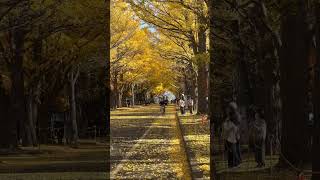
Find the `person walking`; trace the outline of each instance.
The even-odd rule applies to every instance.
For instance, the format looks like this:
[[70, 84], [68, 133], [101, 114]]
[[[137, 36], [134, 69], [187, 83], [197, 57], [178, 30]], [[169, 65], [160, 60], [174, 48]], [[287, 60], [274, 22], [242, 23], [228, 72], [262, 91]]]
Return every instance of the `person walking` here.
[[194, 102], [191, 96], [188, 100], [188, 108], [190, 112], [190, 114], [193, 114]]
[[257, 109], [256, 113], [255, 114], [255, 120], [253, 125], [254, 127], [254, 133], [255, 151], [255, 160], [257, 163], [257, 167], [261, 167], [265, 166], [265, 147], [266, 131], [266, 127], [267, 129], [266, 123], [264, 119], [264, 113], [261, 109]]
[[236, 153], [237, 155], [236, 160], [236, 164], [238, 165], [242, 162], [241, 155], [240, 138], [240, 130], [241, 116], [239, 111], [238, 108], [237, 104], [234, 102], [230, 102], [229, 104], [230, 110], [231, 108], [230, 115], [231, 121], [237, 126], [236, 139]]
[[179, 101], [179, 105], [182, 116], [183, 115], [185, 114], [185, 102], [182, 97]]
[[228, 107], [227, 112], [227, 117], [222, 127], [222, 133], [225, 144], [225, 150], [227, 151], [228, 157], [228, 167], [231, 168], [235, 167], [239, 165], [237, 161], [236, 143], [237, 143], [236, 135], [238, 130], [238, 128], [231, 119], [232, 112], [231, 111], [230, 107]]
[[169, 103], [169, 101], [167, 96], [165, 96], [164, 101], [165, 105], [167, 106]]
[[160, 111], [163, 116], [165, 113], [165, 109], [166, 103], [165, 105], [165, 100], [161, 99], [159, 103], [160, 107]]
[[130, 107], [130, 100], [129, 99], [125, 100], [127, 101], [127, 107]]

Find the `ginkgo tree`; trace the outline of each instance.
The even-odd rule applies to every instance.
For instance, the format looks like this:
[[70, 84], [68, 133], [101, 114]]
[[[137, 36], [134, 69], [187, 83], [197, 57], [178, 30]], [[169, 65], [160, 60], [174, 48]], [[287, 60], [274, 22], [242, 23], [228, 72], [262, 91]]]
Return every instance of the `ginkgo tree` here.
[[[122, 59], [121, 64], [119, 61], [118, 66], [121, 73], [121, 81], [122, 87], [126, 86], [130, 91], [132, 97], [134, 97], [134, 90], [136, 86], [143, 86], [148, 87], [149, 91], [151, 91], [157, 86], [161, 83], [167, 85], [165, 86], [170, 86], [170, 84], [174, 83], [174, 77], [176, 74], [172, 72], [172, 60], [165, 59], [161, 57], [159, 53], [157, 52], [158, 48], [150, 41], [150, 32], [146, 29], [139, 29], [134, 36], [134, 37], [127, 42], [135, 53]], [[120, 87], [116, 85], [115, 87]]]
[[[74, 95], [80, 94], [81, 90], [69, 94], [70, 85], [72, 71], [78, 67], [85, 64], [94, 57], [97, 57], [95, 63], [101, 67], [95, 66], [97, 73], [106, 65], [99, 62], [105, 51], [105, 37], [104, 39], [105, 15], [103, 9], [105, 1], [101, 0], [87, 1], [59, 1], [45, 0], [40, 2], [33, 0], [18, 0], [11, 3], [4, 3], [8, 11], [1, 16], [0, 21], [0, 33], [1, 39], [0, 44], [1, 58], [1, 62], [4, 66], [0, 70], [1, 75], [9, 79], [9, 88], [6, 89], [7, 93], [11, 98], [10, 107], [12, 112], [3, 123], [8, 125], [8, 130], [4, 131], [4, 137], [9, 139], [10, 143], [3, 146], [17, 146], [17, 139], [22, 139], [23, 145], [37, 145], [37, 136], [41, 138], [41, 142], [47, 142], [48, 138], [48, 133], [47, 129], [49, 120], [49, 107], [57, 98], [64, 98], [68, 105], [73, 101], [67, 99]], [[80, 75], [92, 72], [92, 69], [85, 68], [81, 68]], [[68, 131], [72, 131], [76, 138], [77, 126], [68, 127]], [[36, 131], [35, 128], [43, 128], [41, 132]], [[71, 119], [79, 120], [74, 114]], [[64, 97], [59, 97], [61, 93]], [[77, 102], [78, 107], [82, 107]], [[72, 106], [76, 106], [74, 102]], [[44, 134], [37, 134], [44, 132]]]
[[135, 94], [143, 91], [143, 93], [150, 93], [161, 85], [165, 89], [175, 89], [172, 85], [176, 84], [176, 77], [178, 73], [174, 73], [174, 69], [176, 65], [172, 58], [161, 56], [161, 46], [163, 45], [159, 39], [160, 35], [159, 31], [155, 31], [149, 26], [143, 26], [144, 22], [140, 20], [132, 10], [128, 3], [121, 1], [113, 1], [114, 9], [112, 10], [111, 23], [113, 25], [111, 29], [112, 34], [111, 41], [111, 66], [112, 82], [111, 87], [113, 87], [114, 95], [116, 100], [115, 105], [121, 108], [124, 91], [127, 91], [134, 102]]
[[[190, 70], [189, 74], [193, 74], [194, 69], [197, 71], [196, 75], [190, 77], [196, 78], [192, 81], [196, 82], [197, 87], [193, 88], [192, 92], [198, 101], [198, 113], [205, 113], [207, 109], [206, 106], [206, 97], [208, 93], [208, 73], [207, 71], [208, 61], [203, 58], [207, 57], [207, 50], [208, 42], [207, 44], [208, 34], [207, 30], [208, 26], [208, 12], [206, 1], [201, 0], [179, 1], [154, 1], [150, 0], [140, 1], [131, 0], [128, 1], [136, 13], [141, 19], [155, 27], [159, 32], [168, 37], [177, 44], [183, 44], [191, 48], [195, 61], [200, 60], [194, 64], [195, 66], [190, 65], [188, 68]], [[195, 67], [195, 69], [191, 68]]]

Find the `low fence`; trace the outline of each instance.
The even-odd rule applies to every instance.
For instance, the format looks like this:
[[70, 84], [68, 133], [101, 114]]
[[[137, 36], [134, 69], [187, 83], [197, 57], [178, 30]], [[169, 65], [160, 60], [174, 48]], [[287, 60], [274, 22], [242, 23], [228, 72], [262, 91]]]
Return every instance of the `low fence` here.
[[[45, 131], [49, 133], [48, 139], [48, 143], [53, 144], [62, 144], [64, 140], [65, 127], [61, 127], [57, 128], [47, 127], [49, 128], [38, 128], [38, 135], [42, 134], [41, 133], [41, 131]], [[105, 137], [107, 132], [106, 133], [106, 129], [94, 126], [92, 127], [88, 127], [86, 130], [85, 136], [86, 138], [94, 140], [95, 143], [97, 143], [99, 137]]]

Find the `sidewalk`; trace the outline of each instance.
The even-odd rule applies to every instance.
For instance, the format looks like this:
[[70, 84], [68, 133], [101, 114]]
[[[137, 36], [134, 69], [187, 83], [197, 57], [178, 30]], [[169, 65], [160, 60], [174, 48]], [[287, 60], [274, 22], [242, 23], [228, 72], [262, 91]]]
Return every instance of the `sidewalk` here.
[[185, 141], [187, 146], [187, 150], [189, 157], [192, 169], [193, 176], [197, 179], [210, 179], [210, 138], [210, 127], [208, 121], [203, 122], [200, 115], [192, 115], [187, 112], [186, 115], [181, 115], [179, 112], [179, 117]]

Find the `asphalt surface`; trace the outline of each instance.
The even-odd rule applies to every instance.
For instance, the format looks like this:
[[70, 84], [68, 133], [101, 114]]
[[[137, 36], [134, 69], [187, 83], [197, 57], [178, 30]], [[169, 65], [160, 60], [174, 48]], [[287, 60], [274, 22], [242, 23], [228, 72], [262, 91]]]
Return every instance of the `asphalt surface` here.
[[186, 166], [181, 149], [179, 138], [177, 134], [177, 126], [175, 116], [175, 109], [174, 105], [169, 105], [166, 109], [166, 115], [161, 115], [159, 105], [150, 105], [148, 106], [140, 106], [132, 108], [127, 108], [121, 109], [111, 112], [111, 179], [186, 179], [184, 175]]

